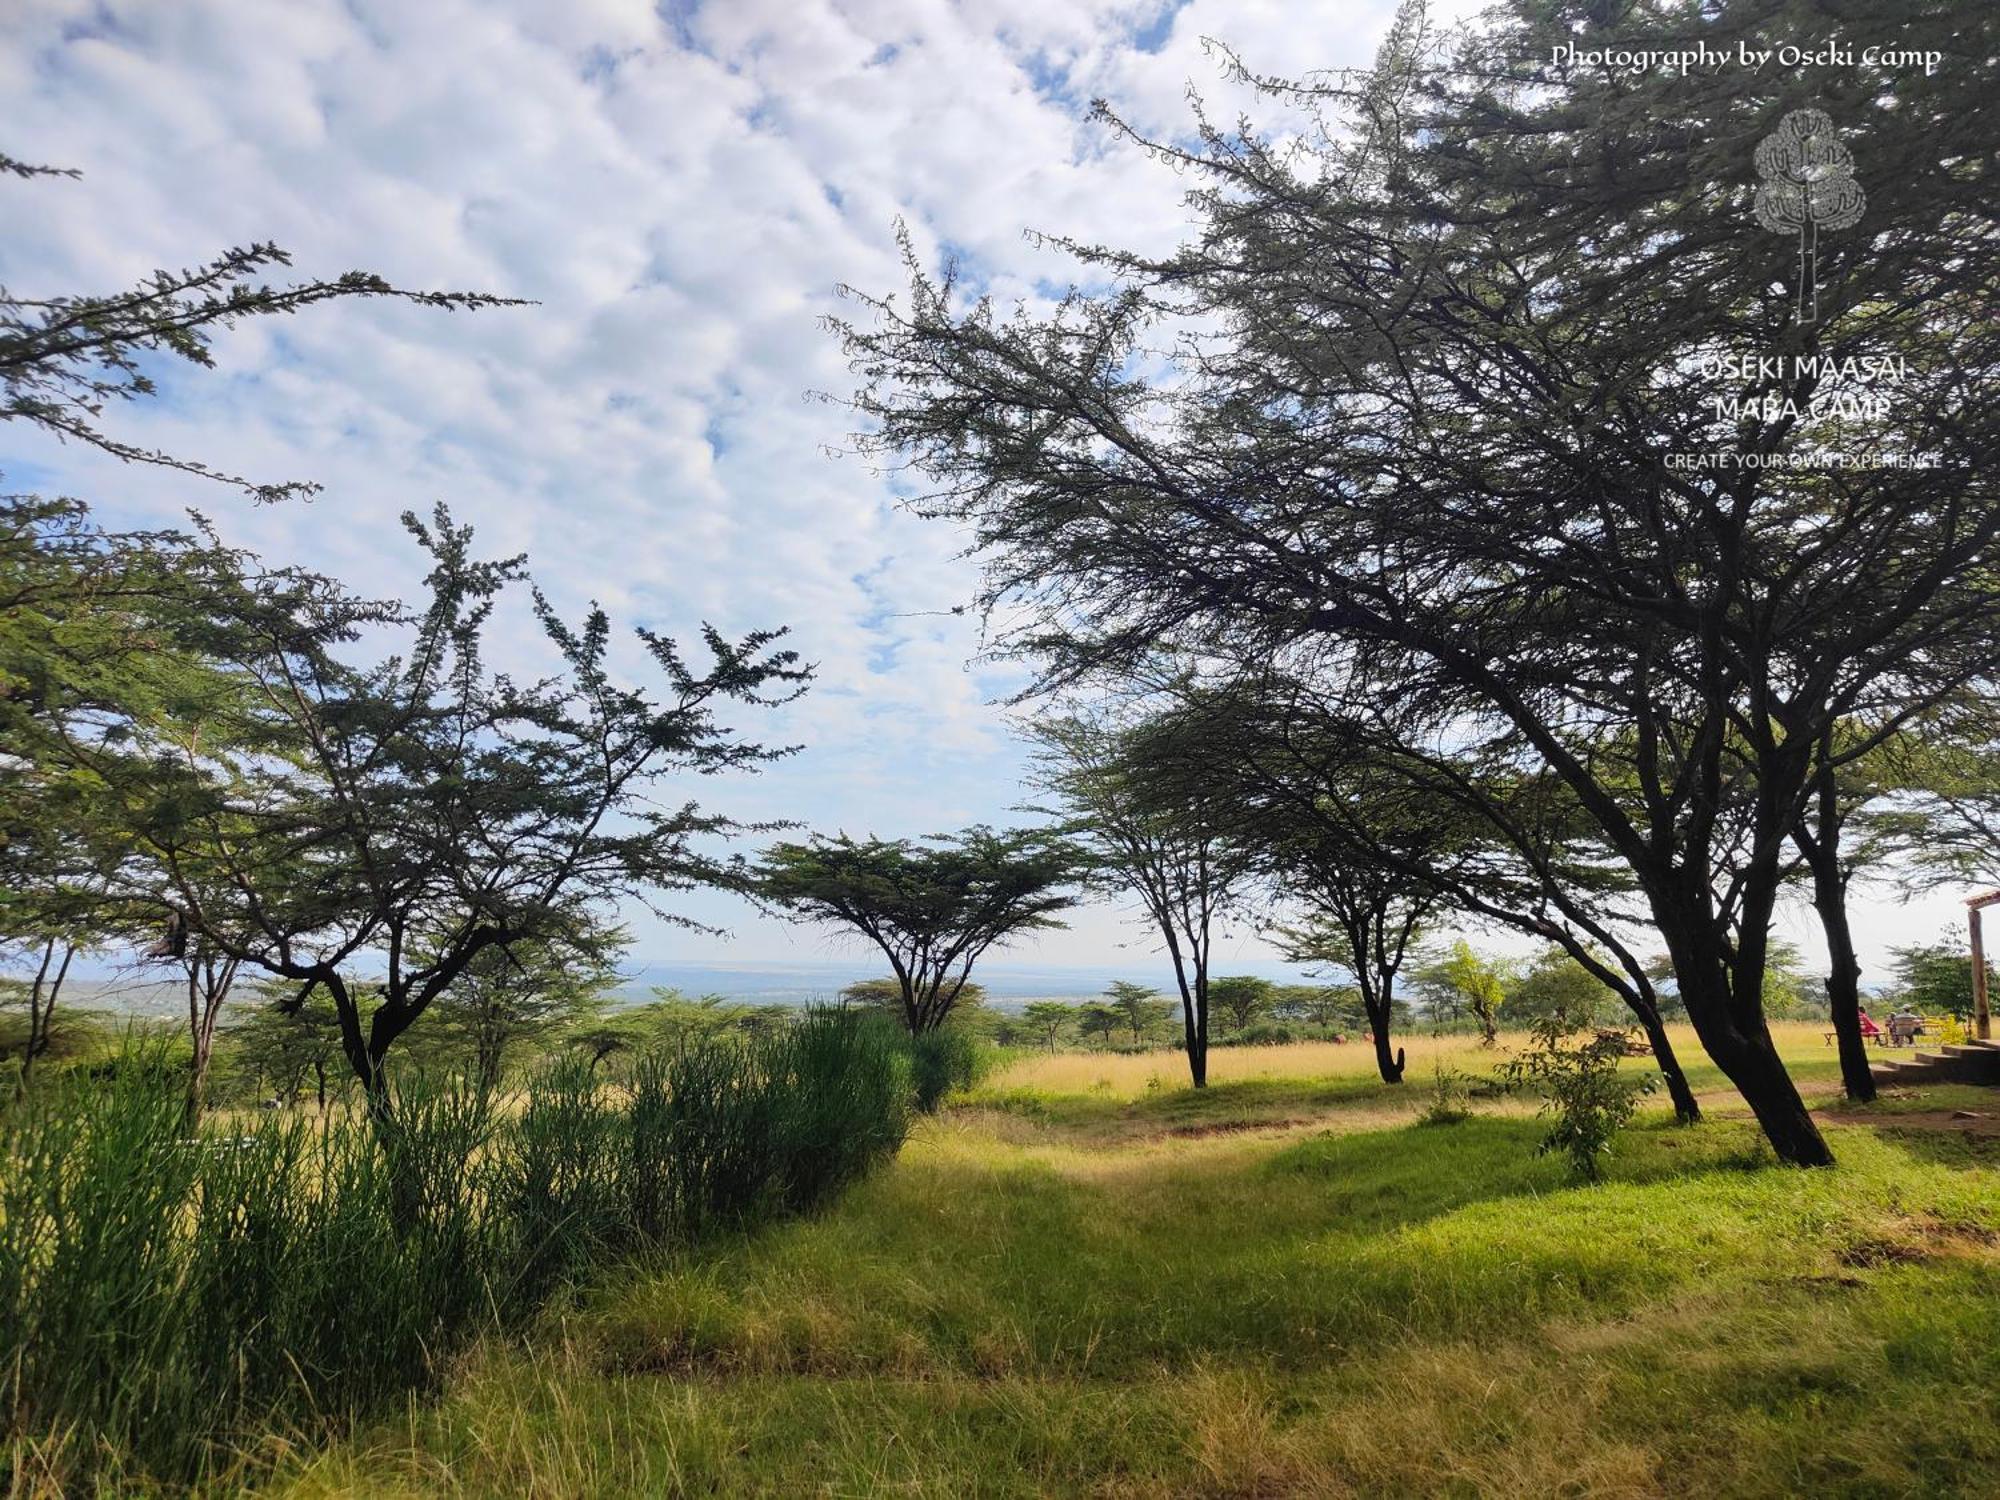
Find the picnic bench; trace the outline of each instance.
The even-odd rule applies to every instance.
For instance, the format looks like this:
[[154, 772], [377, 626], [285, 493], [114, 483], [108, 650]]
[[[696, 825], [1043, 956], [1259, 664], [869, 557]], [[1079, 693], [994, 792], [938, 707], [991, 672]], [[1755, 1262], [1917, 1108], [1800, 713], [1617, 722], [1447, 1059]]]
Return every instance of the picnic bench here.
[[[1875, 1028], [1865, 1031], [1865, 1040], [1871, 1045], [1895, 1047], [1914, 1045], [1916, 1038], [1945, 1035], [1948, 1018], [1939, 1016], [1892, 1016], [1876, 1023]], [[1823, 1043], [1829, 1047], [1836, 1043], [1838, 1034], [1835, 1030], [1829, 1029], [1823, 1032]]]

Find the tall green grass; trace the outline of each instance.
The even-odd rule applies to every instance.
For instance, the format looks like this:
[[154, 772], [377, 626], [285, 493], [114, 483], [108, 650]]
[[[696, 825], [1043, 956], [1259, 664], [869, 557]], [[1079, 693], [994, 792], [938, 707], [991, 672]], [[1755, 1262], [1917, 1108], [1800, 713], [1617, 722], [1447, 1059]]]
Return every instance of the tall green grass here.
[[499, 1151], [499, 1192], [514, 1239], [513, 1279], [530, 1297], [539, 1296], [599, 1258], [660, 1243], [686, 1243], [780, 1215], [809, 1212], [901, 1145], [909, 1124], [909, 1084], [892, 1034], [860, 1017], [812, 1011], [785, 1031], [763, 1037], [706, 1039], [639, 1057], [616, 1095], [606, 1093], [583, 1060], [558, 1062], [530, 1081], [524, 1110]]
[[948, 1094], [970, 1091], [997, 1061], [997, 1052], [989, 1043], [956, 1026], [948, 1025], [929, 1032], [906, 1036], [915, 1106], [921, 1113], [934, 1113]]
[[518, 1115], [495, 1114], [483, 1093], [457, 1082], [410, 1078], [398, 1087], [388, 1124], [358, 1114], [270, 1115], [188, 1134], [181, 1083], [163, 1069], [135, 1065], [60, 1078], [0, 1116], [0, 1418], [6, 1425], [0, 1487], [125, 1492], [162, 1480], [198, 1480], [216, 1460], [270, 1432], [316, 1434], [436, 1381], [443, 1365], [480, 1329], [515, 1325], [606, 1258], [813, 1208], [902, 1143], [908, 1116], [907, 1070], [886, 1038], [851, 1018], [821, 1013], [776, 1036], [640, 1058], [626, 1081], [608, 1084], [581, 1062], [557, 1061], [534, 1080]]

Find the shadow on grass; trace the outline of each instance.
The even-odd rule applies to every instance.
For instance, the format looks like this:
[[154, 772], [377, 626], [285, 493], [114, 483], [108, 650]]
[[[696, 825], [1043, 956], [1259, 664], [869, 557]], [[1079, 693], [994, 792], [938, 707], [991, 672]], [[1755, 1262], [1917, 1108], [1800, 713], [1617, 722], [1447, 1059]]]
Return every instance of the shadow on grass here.
[[1913, 1161], [1964, 1171], [1989, 1170], [2000, 1165], [2000, 1136], [1939, 1128], [1897, 1128], [1889, 1115], [1876, 1133], [1887, 1144]]
[[[1421, 1100], [1406, 1087], [1385, 1085], [1373, 1077], [1345, 1076], [1325, 1079], [1257, 1078], [1216, 1083], [1200, 1090], [1184, 1086], [1155, 1090], [1130, 1099], [1105, 1091], [1063, 1092], [1025, 1087], [978, 1090], [959, 1099], [954, 1108], [964, 1111], [988, 1110], [1071, 1136], [1078, 1145], [1101, 1145], [1148, 1136], [1208, 1134], [1320, 1122], [1335, 1124], [1342, 1112], [1414, 1113]], [[1376, 1118], [1369, 1126], [1379, 1129], [1384, 1121]]]
[[608, 1369], [923, 1375], [934, 1371], [1102, 1374], [1212, 1354], [1242, 1355], [1302, 1369], [1418, 1333], [1457, 1336], [1511, 1330], [1555, 1315], [1614, 1313], [1640, 1305], [1689, 1276], [1748, 1273], [1808, 1253], [1744, 1212], [1801, 1175], [1755, 1172], [1747, 1127], [1629, 1131], [1604, 1185], [1573, 1191], [1562, 1162], [1535, 1154], [1544, 1127], [1533, 1119], [1483, 1117], [1452, 1126], [1321, 1136], [1272, 1150], [1180, 1157], [1130, 1155], [1113, 1175], [1076, 1174], [1009, 1151], [921, 1154], [859, 1189], [833, 1213], [672, 1267], [600, 1326], [599, 1345]]

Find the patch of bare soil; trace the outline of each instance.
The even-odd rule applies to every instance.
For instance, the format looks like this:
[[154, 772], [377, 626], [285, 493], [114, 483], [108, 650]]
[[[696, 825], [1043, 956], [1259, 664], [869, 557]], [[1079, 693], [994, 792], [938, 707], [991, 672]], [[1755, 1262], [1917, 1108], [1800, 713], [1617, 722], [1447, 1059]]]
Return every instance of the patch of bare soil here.
[[1892, 1114], [1827, 1110], [1817, 1112], [1815, 1118], [1828, 1123], [1855, 1126], [1870, 1126], [1880, 1129], [1910, 1129], [1948, 1131], [1983, 1136], [2000, 1136], [2000, 1110], [1990, 1112], [1941, 1109]]

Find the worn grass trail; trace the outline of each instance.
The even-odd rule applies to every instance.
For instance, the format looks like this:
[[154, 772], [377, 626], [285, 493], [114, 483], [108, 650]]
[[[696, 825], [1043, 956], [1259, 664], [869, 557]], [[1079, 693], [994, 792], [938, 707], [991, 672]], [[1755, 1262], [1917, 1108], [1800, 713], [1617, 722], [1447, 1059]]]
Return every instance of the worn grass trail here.
[[[1682, 1131], [1656, 1110], [1622, 1138], [1605, 1185], [1577, 1189], [1533, 1149], [1541, 1127], [1516, 1104], [1490, 1104], [1456, 1127], [1412, 1123], [1428, 1060], [1414, 1055], [1405, 1099], [1340, 1059], [1292, 1048], [1216, 1057], [1222, 1082], [1203, 1093], [1148, 1081], [1144, 1059], [1062, 1057], [1025, 1063], [917, 1134], [900, 1160], [819, 1217], [617, 1280], [526, 1347], [490, 1344], [467, 1363], [443, 1398], [332, 1452], [281, 1461], [272, 1488], [291, 1495], [1632, 1495], [1986, 1495], [2000, 1492], [2000, 1140], [1896, 1127], [1892, 1100], [1874, 1128], [1841, 1130], [1833, 1172], [1775, 1168], [1742, 1118]], [[1809, 1083], [1821, 1065], [1816, 1032], [1786, 1038]]]

